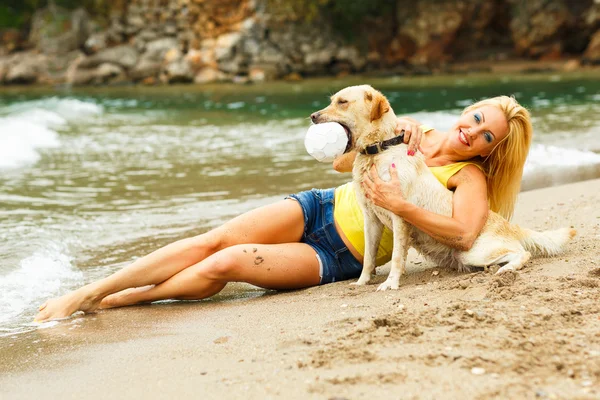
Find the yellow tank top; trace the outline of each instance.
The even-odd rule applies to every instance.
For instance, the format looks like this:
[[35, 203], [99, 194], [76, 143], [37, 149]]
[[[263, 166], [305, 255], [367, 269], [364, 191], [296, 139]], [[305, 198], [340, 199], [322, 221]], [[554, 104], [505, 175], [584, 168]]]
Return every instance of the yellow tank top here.
[[[365, 248], [364, 235], [364, 218], [356, 197], [353, 185], [351, 182], [338, 187], [335, 191], [335, 200], [334, 217], [342, 231], [356, 250], [363, 256]], [[473, 162], [460, 162], [443, 166], [433, 167], [429, 167], [434, 176], [446, 187], [449, 179], [464, 167], [471, 164], [476, 166], [481, 169], [483, 168], [478, 164]], [[392, 233], [389, 229], [385, 228], [379, 246], [376, 259], [376, 264], [381, 265], [386, 263], [391, 259], [393, 247], [393, 237]], [[432, 129], [423, 129], [424, 133]]]

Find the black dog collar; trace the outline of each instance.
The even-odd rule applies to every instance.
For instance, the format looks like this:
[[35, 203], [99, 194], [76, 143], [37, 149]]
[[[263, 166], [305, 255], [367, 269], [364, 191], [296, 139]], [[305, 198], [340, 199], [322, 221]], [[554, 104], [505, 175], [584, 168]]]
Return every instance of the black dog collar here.
[[369, 155], [374, 155], [384, 151], [388, 148], [397, 145], [402, 144], [404, 140], [404, 130], [402, 130], [401, 134], [391, 139], [386, 140], [364, 147], [359, 153]]

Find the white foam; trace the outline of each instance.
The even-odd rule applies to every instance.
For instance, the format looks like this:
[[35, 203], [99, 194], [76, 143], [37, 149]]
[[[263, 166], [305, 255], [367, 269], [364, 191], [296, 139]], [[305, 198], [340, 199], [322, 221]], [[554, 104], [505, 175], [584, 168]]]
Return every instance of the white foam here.
[[54, 113], [68, 121], [73, 121], [84, 120], [89, 117], [103, 114], [104, 110], [102, 106], [92, 102], [83, 101], [78, 99], [53, 97], [16, 103], [2, 109], [3, 113], [8, 113], [14, 115], [22, 115], [39, 110], [43, 110]]
[[41, 157], [38, 150], [44, 148], [58, 147], [60, 144], [57, 132], [43, 125], [28, 120], [15, 117], [8, 117], [6, 118], [0, 118], [0, 125], [2, 128], [0, 131], [0, 168], [11, 168], [37, 162]]
[[411, 117], [421, 122], [430, 127], [442, 130], [449, 130], [456, 122], [458, 117], [460, 116], [461, 110], [457, 110], [455, 111], [443, 111], [425, 112], [425, 111], [409, 114], [407, 116]]
[[524, 170], [522, 186], [522, 190], [528, 190], [575, 182], [587, 179], [593, 179], [600, 176], [600, 155], [592, 152], [583, 150], [549, 145], [534, 144], [531, 149]]
[[103, 108], [96, 104], [74, 99], [64, 99], [54, 97], [45, 99], [16, 103], [6, 107], [0, 108], [0, 130], [0, 168], [13, 168], [37, 162], [41, 157], [40, 150], [60, 146], [59, 136], [57, 132], [70, 122], [81, 120], [103, 113]]
[[31, 309], [32, 305], [38, 304], [50, 297], [55, 296], [63, 292], [65, 287], [79, 286], [83, 280], [83, 275], [81, 271], [74, 269], [71, 263], [71, 259], [58, 244], [49, 244], [44, 248], [39, 250], [21, 261], [18, 268], [4, 276], [0, 276], [0, 324], [14, 321], [16, 317]]
[[531, 147], [529, 155], [524, 168], [524, 173], [529, 174], [534, 173], [538, 170], [552, 168], [560, 169], [590, 165], [600, 164], [600, 155], [593, 152], [569, 148], [538, 144], [535, 144]]

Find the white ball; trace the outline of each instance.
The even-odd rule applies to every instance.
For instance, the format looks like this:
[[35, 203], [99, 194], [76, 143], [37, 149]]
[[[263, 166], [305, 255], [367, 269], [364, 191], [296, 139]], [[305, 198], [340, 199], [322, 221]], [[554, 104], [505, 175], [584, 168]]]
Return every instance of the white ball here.
[[308, 153], [320, 162], [331, 162], [337, 157], [343, 154], [348, 143], [348, 139], [345, 128], [341, 125], [335, 122], [328, 122], [319, 124], [311, 125], [308, 130], [305, 139], [305, 147]]

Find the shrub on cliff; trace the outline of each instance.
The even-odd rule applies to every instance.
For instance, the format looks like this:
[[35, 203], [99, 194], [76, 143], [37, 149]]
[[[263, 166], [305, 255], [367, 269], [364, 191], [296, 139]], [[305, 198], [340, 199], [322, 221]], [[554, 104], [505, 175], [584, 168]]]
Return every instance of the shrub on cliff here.
[[358, 33], [357, 24], [366, 17], [370, 17], [391, 16], [395, 15], [396, 1], [382, 0], [268, 0], [269, 7], [274, 11], [292, 16], [309, 23], [318, 18], [323, 18], [329, 21], [333, 28], [348, 38], [353, 38]]

